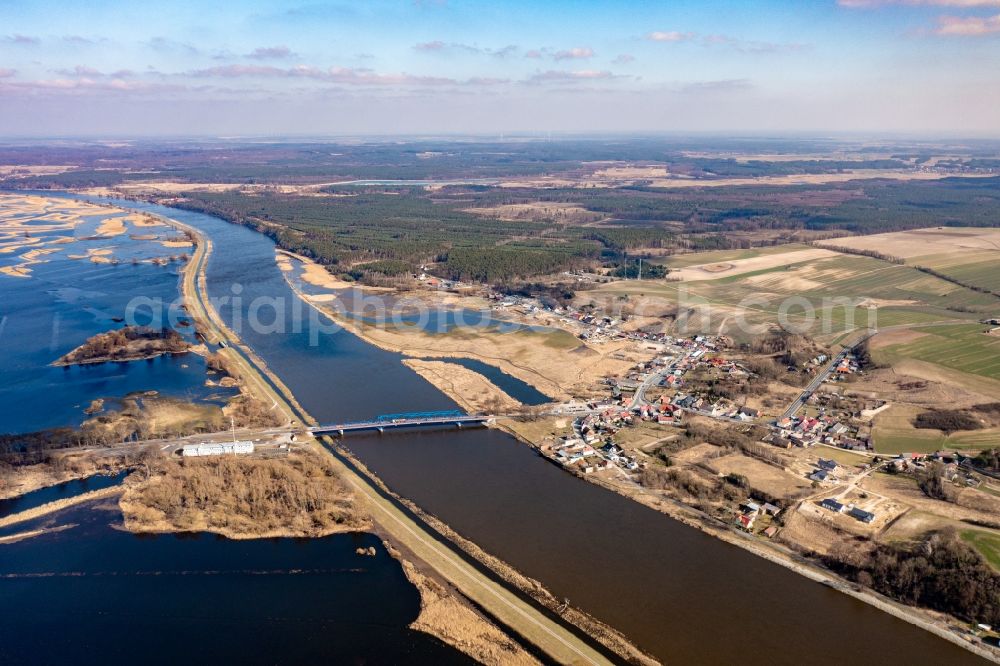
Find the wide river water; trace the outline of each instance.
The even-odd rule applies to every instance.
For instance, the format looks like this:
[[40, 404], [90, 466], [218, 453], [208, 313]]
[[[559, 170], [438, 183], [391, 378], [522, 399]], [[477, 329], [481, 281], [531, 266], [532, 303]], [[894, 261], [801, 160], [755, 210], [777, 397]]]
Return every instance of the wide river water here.
[[[394, 490], [442, 519], [457, 531], [623, 633], [666, 663], [819, 664], [865, 663], [934, 664], [982, 663], [980, 659], [952, 644], [845, 595], [686, 526], [663, 515], [563, 472], [511, 437], [492, 429], [408, 432], [348, 437], [348, 446]], [[274, 263], [274, 244], [262, 234], [203, 214], [124, 201], [119, 204], [158, 213], [198, 228], [213, 240], [214, 250], [208, 268], [208, 287], [212, 298], [239, 296], [239, 307], [221, 307], [224, 318], [246, 320], [252, 305], [276, 333], [238, 325], [240, 335], [266, 362], [317, 420], [330, 423], [390, 413], [456, 408], [450, 400], [400, 362], [401, 356], [377, 348], [344, 331], [318, 334], [308, 326], [312, 311], [299, 302]], [[261, 298], [284, 304], [277, 317]], [[299, 588], [288, 588], [286, 603], [292, 604]]]
[[[472, 662], [455, 650], [406, 626], [419, 614], [419, 594], [375, 535], [365, 534], [336, 535], [319, 539], [275, 539], [236, 541], [205, 534], [137, 536], [108, 526], [120, 515], [113, 504], [106, 511], [85, 506], [59, 513], [59, 522], [74, 524], [73, 528], [0, 547], [0, 664], [116, 663], [327, 664], [398, 663], [468, 664]], [[356, 555], [358, 548], [375, 547], [375, 557]], [[29, 530], [43, 523], [19, 525]]]
[[[90, 402], [97, 398], [119, 399], [136, 392], [155, 389], [162, 395], [185, 399], [226, 398], [233, 391], [205, 387], [205, 359], [195, 354], [161, 357], [142, 362], [53, 367], [51, 363], [96, 334], [119, 326], [130, 300], [137, 295], [167, 303], [177, 299], [179, 263], [157, 266], [147, 260], [183, 250], [168, 250], [154, 240], [131, 239], [127, 233], [106, 239], [94, 235], [96, 226], [110, 214], [102, 212], [82, 216], [84, 221], [70, 233], [78, 240], [45, 257], [45, 261], [32, 266], [31, 278], [0, 277], [0, 420], [0, 433], [20, 433], [57, 427], [79, 425]], [[113, 249], [118, 266], [70, 257], [97, 248]], [[16, 254], [0, 254], [0, 264], [17, 264]], [[139, 310], [136, 323], [151, 323], [144, 310]], [[165, 235], [169, 230], [162, 226], [143, 230]], [[47, 232], [33, 231], [29, 225], [25, 232], [44, 238]], [[190, 338], [190, 330], [180, 329]]]

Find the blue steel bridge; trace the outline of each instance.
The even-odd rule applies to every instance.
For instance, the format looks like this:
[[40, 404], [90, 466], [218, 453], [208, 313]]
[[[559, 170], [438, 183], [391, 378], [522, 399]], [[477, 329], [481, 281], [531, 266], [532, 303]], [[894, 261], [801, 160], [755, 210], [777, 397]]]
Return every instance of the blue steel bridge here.
[[470, 415], [458, 410], [449, 411], [419, 412], [388, 414], [379, 416], [367, 421], [360, 421], [310, 427], [309, 431], [316, 435], [344, 434], [348, 432], [376, 430], [383, 433], [386, 429], [413, 427], [447, 425], [454, 425], [460, 428], [466, 425], [479, 425], [487, 423], [496, 417], [489, 415]]

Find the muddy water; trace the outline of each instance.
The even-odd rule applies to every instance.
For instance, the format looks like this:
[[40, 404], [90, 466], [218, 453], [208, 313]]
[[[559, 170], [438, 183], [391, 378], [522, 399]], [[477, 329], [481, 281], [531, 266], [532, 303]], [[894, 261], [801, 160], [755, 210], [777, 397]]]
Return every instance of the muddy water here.
[[[869, 606], [561, 471], [510, 437], [492, 430], [440, 430], [351, 437], [347, 444], [396, 491], [419, 504], [486, 549], [546, 584], [553, 592], [612, 625], [667, 663], [820, 664], [865, 663], [952, 664], [981, 662], [977, 657], [939, 638]], [[224, 318], [246, 317], [248, 304], [257, 296], [277, 297], [288, 304], [276, 313], [281, 333], [261, 333], [242, 326], [240, 334], [287, 384], [305, 408], [321, 422], [336, 422], [395, 412], [455, 408], [453, 403], [400, 363], [400, 356], [378, 349], [343, 331], [311, 337], [307, 327], [295, 328], [309, 319], [308, 308], [294, 307], [296, 299], [275, 266], [273, 244], [264, 236], [206, 215], [142, 205], [201, 229], [213, 239], [215, 249], [207, 271], [212, 297], [239, 295], [243, 299], [236, 309], [222, 307]]]

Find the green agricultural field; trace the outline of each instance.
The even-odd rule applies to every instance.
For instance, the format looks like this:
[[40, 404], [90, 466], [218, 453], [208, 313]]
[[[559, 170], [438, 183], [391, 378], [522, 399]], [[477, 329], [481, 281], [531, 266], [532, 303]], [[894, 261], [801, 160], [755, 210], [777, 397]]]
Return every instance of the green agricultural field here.
[[886, 454], [896, 454], [908, 452], [920, 452], [929, 453], [948, 446], [947, 438], [940, 431], [918, 429], [914, 428], [912, 421], [922, 409], [906, 405], [894, 405], [877, 417], [872, 432], [873, 444], [876, 452]]
[[[773, 268], [717, 280], [693, 282], [687, 287], [691, 293], [716, 303], [735, 306], [752, 298], [767, 301], [754, 303], [755, 318], [760, 319], [765, 312], [776, 318], [783, 301], [790, 298], [805, 298], [825, 315], [822, 319], [829, 322], [829, 330], [817, 330], [815, 335], [874, 325], [882, 328], [903, 325], [914, 325], [953, 320], [975, 320], [982, 316], [997, 299], [987, 294], [980, 294], [910, 268], [866, 257], [838, 256], [785, 267]], [[799, 306], [788, 309], [790, 322], [799, 324], [808, 320]], [[856, 303], [852, 308], [844, 304], [850, 298]]]
[[930, 453], [940, 450], [988, 449], [997, 446], [1000, 442], [1000, 433], [995, 429], [955, 433], [949, 436], [933, 430], [925, 431], [917, 430], [907, 423], [895, 429], [891, 424], [873, 428], [873, 445], [876, 452], [883, 454], [916, 453]]
[[984, 557], [989, 564], [995, 569], [1000, 570], [1000, 535], [979, 530], [967, 530], [960, 533], [962, 540], [971, 546]]
[[810, 249], [808, 245], [796, 243], [771, 247], [725, 250], [717, 250], [676, 255], [666, 257], [661, 260], [653, 260], [672, 268], [681, 268], [708, 264], [728, 262], [758, 257]]
[[890, 346], [878, 351], [879, 358], [894, 362], [905, 359], [914, 359], [939, 365], [966, 373], [1000, 380], [1000, 336], [987, 334], [990, 327], [979, 324], [959, 324], [951, 326], [919, 327], [914, 330], [927, 334], [923, 337], [910, 343]]
[[904, 453], [932, 453], [939, 450], [956, 447], [949, 446], [948, 439], [937, 433], [921, 437], [916, 437], [911, 434], [902, 434], [884, 429], [875, 428], [873, 432], [873, 446], [876, 453], [894, 455]]
[[952, 434], [948, 439], [950, 444], [953, 448], [984, 449], [992, 448], [1000, 446], [1000, 430], [994, 428], [981, 430], [961, 432]]
[[[692, 304], [703, 302], [713, 306], [712, 319], [717, 327], [726, 319], [729, 333], [741, 338], [741, 332], [734, 329], [737, 313], [751, 326], [778, 322], [779, 313], [784, 312], [789, 322], [798, 325], [811, 324], [810, 333], [815, 337], [867, 327], [915, 326], [940, 322], [974, 322], [991, 312], [991, 305], [1000, 301], [991, 295], [978, 293], [909, 267], [866, 257], [843, 255], [784, 266], [774, 267], [718, 279], [687, 282], [618, 282], [599, 287], [601, 292], [619, 295], [658, 297], [674, 302]], [[804, 297], [816, 310], [813, 315], [808, 314], [797, 301]], [[718, 252], [700, 254], [718, 257]]]
[[943, 269], [939, 269], [941, 273], [967, 284], [983, 288], [996, 292], [1000, 292], [1000, 270], [998, 266], [1000, 262], [1000, 253], [995, 253], [995, 258], [981, 262], [968, 263]]
[[[679, 283], [667, 281], [617, 282], [599, 287], [597, 291], [618, 296], [661, 298], [678, 306], [678, 313], [689, 313], [688, 331], [705, 332], [722, 329], [741, 343], [754, 338], [752, 327], [772, 325], [783, 315], [789, 324], [807, 327], [806, 333], [816, 338], [833, 338], [838, 333], [866, 328], [914, 327], [957, 324], [953, 332], [943, 326], [926, 329], [928, 333], [946, 331], [940, 335], [888, 350], [884, 356], [900, 359], [911, 357], [962, 371], [1000, 380], [1000, 336], [994, 339], [979, 336], [979, 320], [1000, 312], [1000, 297], [974, 290], [908, 266], [864, 256], [841, 254], [783, 266], [771, 267], [737, 275]], [[810, 246], [796, 244], [757, 250], [712, 251], [667, 258], [666, 263], [676, 268], [709, 263], [719, 263], [768, 254], [801, 250]], [[948, 269], [958, 271], [972, 284], [987, 286], [1000, 279], [978, 261]], [[938, 255], [938, 264], [955, 261], [954, 254]], [[812, 313], [804, 309], [803, 298], [813, 307]], [[981, 261], [984, 250], [970, 253]]]

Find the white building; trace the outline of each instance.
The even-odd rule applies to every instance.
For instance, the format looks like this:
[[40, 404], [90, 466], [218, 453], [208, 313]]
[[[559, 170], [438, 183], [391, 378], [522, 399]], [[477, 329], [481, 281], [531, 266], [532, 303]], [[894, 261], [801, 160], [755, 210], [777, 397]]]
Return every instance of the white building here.
[[183, 446], [181, 454], [185, 457], [193, 457], [210, 456], [230, 454], [246, 454], [254, 452], [254, 443], [251, 441], [237, 441], [235, 442], [213, 443], [203, 443]]

